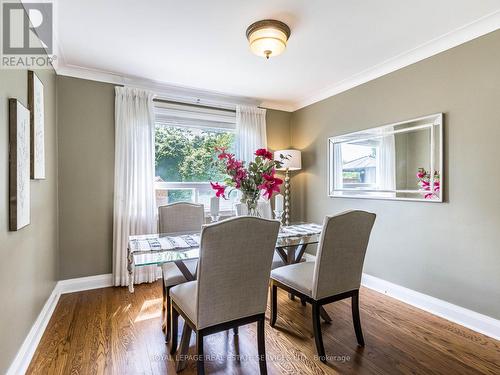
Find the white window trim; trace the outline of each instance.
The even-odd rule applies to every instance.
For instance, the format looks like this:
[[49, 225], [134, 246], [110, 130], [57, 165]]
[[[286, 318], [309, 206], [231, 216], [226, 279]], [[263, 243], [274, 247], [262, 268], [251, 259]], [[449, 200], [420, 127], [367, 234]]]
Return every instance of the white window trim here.
[[[194, 199], [193, 203], [199, 203], [198, 197], [200, 190], [206, 190], [210, 191], [211, 187], [209, 182], [154, 182], [155, 191], [160, 190], [178, 190], [185, 189], [187, 190], [192, 189], [194, 194], [193, 195]], [[234, 207], [228, 210], [221, 210], [220, 213], [221, 216], [233, 216], [235, 213], [235, 209]], [[210, 212], [210, 206], [204, 206], [205, 216]]]

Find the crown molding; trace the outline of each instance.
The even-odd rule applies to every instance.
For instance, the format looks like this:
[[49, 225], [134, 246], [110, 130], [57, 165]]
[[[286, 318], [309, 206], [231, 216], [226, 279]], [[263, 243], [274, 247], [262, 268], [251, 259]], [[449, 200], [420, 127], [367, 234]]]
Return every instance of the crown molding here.
[[335, 84], [309, 94], [297, 101], [278, 101], [230, 95], [218, 92], [164, 83], [139, 77], [129, 76], [107, 71], [92, 69], [65, 63], [62, 51], [56, 70], [58, 75], [66, 76], [102, 82], [148, 89], [154, 92], [159, 96], [168, 100], [231, 108], [238, 104], [255, 105], [270, 109], [292, 112], [333, 96], [413, 64], [484, 35], [500, 29], [500, 9], [477, 20], [456, 29], [443, 35], [354, 75]]
[[283, 102], [267, 101], [254, 98], [230, 95], [218, 92], [168, 84], [142, 78], [119, 74], [112, 72], [64, 64], [63, 60], [59, 59], [59, 63], [55, 69], [58, 75], [94, 81], [126, 86], [141, 88], [153, 91], [160, 97], [164, 99], [186, 103], [191, 103], [222, 107], [232, 108], [237, 104], [258, 106], [263, 108], [291, 112], [294, 110], [294, 106]]
[[292, 112], [296, 110], [296, 106], [292, 103], [288, 102], [281, 102], [269, 100], [265, 100], [261, 102], [259, 106], [263, 108], [282, 111], [288, 112]]
[[189, 103], [226, 108], [234, 108], [238, 105], [250, 105], [257, 106], [262, 102], [258, 99], [247, 97], [230, 95], [214, 91], [204, 90], [184, 86], [168, 84], [135, 76], [124, 75], [112, 72], [65, 64], [59, 64], [56, 70], [58, 75], [114, 84], [144, 89], [152, 91], [160, 98], [167, 100], [185, 103]]
[[467, 42], [496, 30], [500, 29], [500, 9], [477, 20], [465, 25], [392, 58], [354, 75], [335, 84], [306, 96], [292, 105], [294, 111], [315, 103], [385, 75], [420, 61]]
[[269, 101], [254, 98], [230, 95], [218, 92], [198, 89], [189, 87], [173, 85], [145, 79], [140, 77], [135, 77], [102, 70], [86, 68], [80, 66], [64, 64], [64, 60], [59, 59], [59, 63], [55, 68], [58, 75], [94, 81], [134, 87], [146, 89], [153, 91], [160, 97], [169, 100], [190, 103], [227, 107], [233, 107], [238, 104], [259, 106], [264, 108], [289, 112], [294, 111], [294, 106], [283, 102]]

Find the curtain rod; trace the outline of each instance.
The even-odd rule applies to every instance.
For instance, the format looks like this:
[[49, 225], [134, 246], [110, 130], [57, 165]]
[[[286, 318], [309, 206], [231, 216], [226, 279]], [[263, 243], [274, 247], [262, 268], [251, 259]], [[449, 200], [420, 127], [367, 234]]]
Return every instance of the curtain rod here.
[[160, 102], [170, 104], [178, 104], [196, 107], [202, 108], [213, 109], [234, 113], [236, 113], [236, 109], [231, 109], [218, 107], [214, 106], [204, 105], [202, 104], [188, 103], [177, 101], [169, 100], [158, 98], [154, 98], [153, 101], [158, 102]]
[[[170, 100], [158, 98], [154, 98], [153, 101], [158, 102], [160, 102], [170, 104], [178, 104], [196, 107], [202, 108], [213, 109], [234, 113], [236, 113], [236, 109], [231, 109], [219, 107], [200, 104], [192, 103], [187, 103], [179, 101]], [[260, 106], [257, 106], [257, 108], [264, 109], [266, 109]]]

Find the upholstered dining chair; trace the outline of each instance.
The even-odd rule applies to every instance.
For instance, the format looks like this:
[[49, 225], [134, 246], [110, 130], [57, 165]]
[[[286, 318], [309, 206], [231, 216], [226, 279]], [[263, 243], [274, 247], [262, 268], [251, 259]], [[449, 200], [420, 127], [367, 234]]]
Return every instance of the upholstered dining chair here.
[[[159, 233], [174, 233], [193, 232], [200, 231], [204, 221], [204, 206], [187, 202], [177, 202], [158, 207], [159, 227]], [[166, 325], [163, 326], [166, 336], [166, 341], [169, 341], [171, 333], [171, 317], [170, 319], [171, 310], [170, 301], [168, 297], [170, 289], [174, 286], [187, 281], [183, 274], [174, 263], [166, 263], [162, 265], [163, 291], [163, 309], [166, 310]], [[197, 260], [188, 260], [183, 262], [194, 277], [196, 273]]]
[[[259, 200], [257, 209], [261, 218], [269, 219], [273, 219], [272, 212], [271, 204], [269, 200]], [[237, 216], [243, 216], [248, 215], [248, 211], [247, 206], [241, 203], [235, 204], [235, 208]], [[280, 256], [274, 251], [272, 265], [272, 269], [284, 266], [285, 264]]]
[[307, 262], [290, 265], [275, 269], [271, 274], [271, 317], [270, 324], [274, 328], [277, 317], [277, 287], [283, 289], [298, 296], [304, 301], [312, 305], [313, 329], [318, 356], [322, 362], [326, 362], [325, 350], [322, 338], [320, 322], [320, 312], [323, 305], [351, 297], [352, 316], [356, 337], [359, 345], [364, 347], [364, 340], [361, 327], [359, 311], [359, 291], [365, 255], [370, 235], [376, 216], [375, 214], [362, 211], [349, 211], [335, 216], [325, 218], [315, 262]]
[[175, 353], [177, 345], [178, 314], [184, 318], [185, 322], [197, 335], [197, 364], [198, 374], [204, 374], [203, 338], [208, 335], [225, 330], [256, 322], [260, 373], [267, 374], [265, 355], [264, 324], [271, 264], [280, 224], [278, 221], [247, 216], [231, 218], [217, 223], [206, 225], [202, 228], [197, 280], [177, 285], [170, 290], [170, 297], [172, 301], [172, 341], [171, 354]]

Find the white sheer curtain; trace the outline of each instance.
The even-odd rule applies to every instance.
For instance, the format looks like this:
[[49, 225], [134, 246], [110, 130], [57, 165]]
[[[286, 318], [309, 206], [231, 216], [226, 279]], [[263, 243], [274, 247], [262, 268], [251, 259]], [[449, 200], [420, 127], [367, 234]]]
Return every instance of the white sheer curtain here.
[[266, 110], [255, 107], [247, 106], [237, 106], [236, 111], [236, 157], [247, 162], [253, 160], [255, 150], [267, 147], [266, 124]]
[[[113, 252], [113, 277], [115, 286], [128, 286], [127, 253], [127, 244], [129, 235], [152, 233], [157, 232], [154, 188], [153, 184], [154, 176], [154, 131], [153, 94], [148, 91], [124, 87], [115, 87], [115, 176], [114, 199]], [[156, 279], [156, 267], [138, 267], [135, 272], [134, 283], [151, 282]]]
[[[377, 162], [377, 188], [384, 190], [396, 190], [396, 176], [395, 153], [395, 137], [393, 133], [380, 138], [380, 144], [378, 149]], [[383, 133], [392, 133], [394, 130], [393, 126], [382, 130]]]

